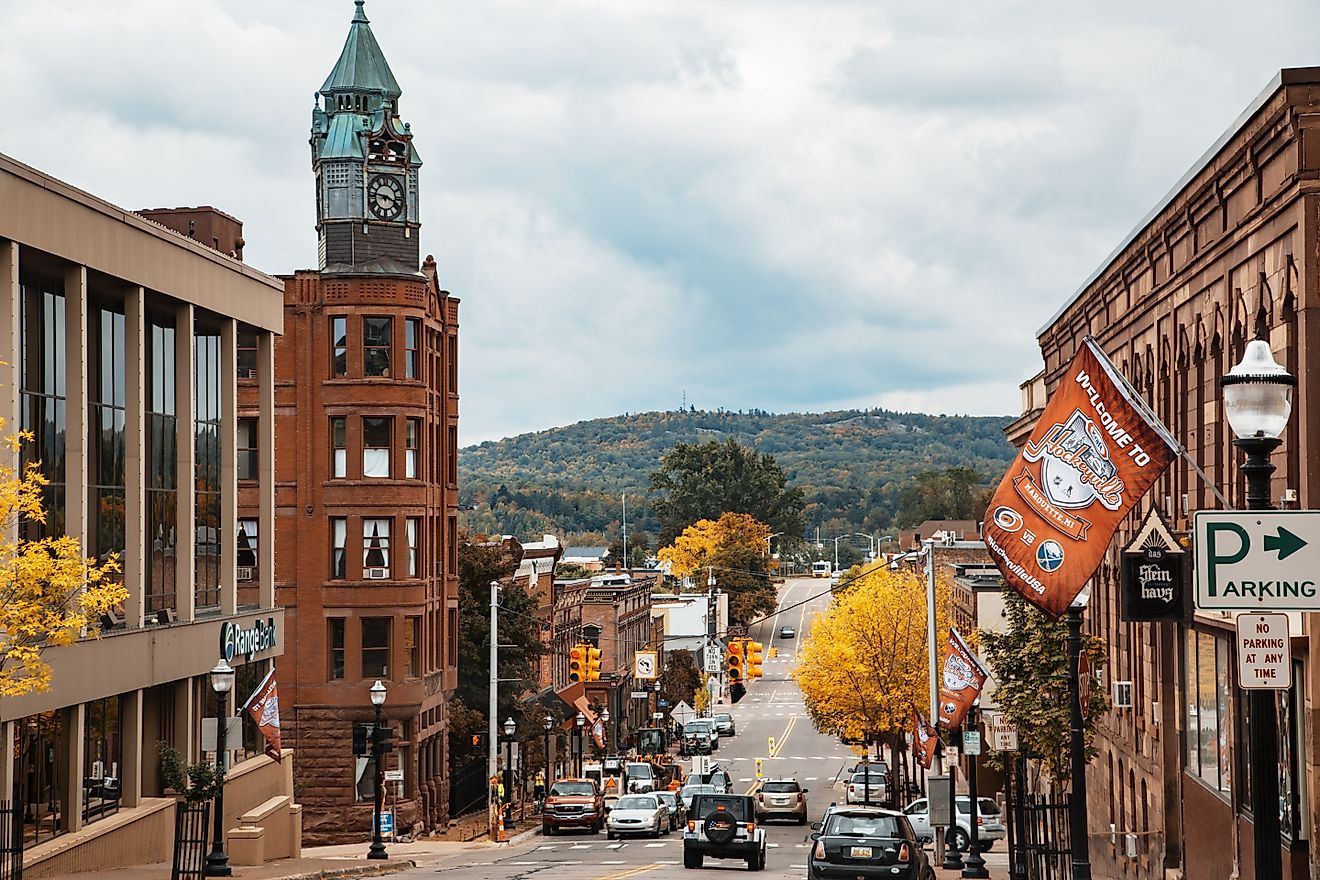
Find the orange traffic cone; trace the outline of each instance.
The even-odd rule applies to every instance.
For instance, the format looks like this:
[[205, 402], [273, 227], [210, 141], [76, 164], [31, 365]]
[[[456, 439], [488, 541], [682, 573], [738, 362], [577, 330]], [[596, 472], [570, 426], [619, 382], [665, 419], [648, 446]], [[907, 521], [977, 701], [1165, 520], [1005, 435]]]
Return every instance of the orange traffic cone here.
[[504, 813], [503, 809], [499, 809], [499, 814], [497, 830], [497, 842], [508, 842], [507, 834], [504, 823]]

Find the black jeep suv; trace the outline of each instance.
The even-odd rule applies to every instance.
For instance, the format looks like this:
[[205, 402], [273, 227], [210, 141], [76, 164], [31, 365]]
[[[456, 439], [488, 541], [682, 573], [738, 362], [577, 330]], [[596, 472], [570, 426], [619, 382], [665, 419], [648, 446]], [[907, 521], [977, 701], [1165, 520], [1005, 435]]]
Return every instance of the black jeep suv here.
[[766, 844], [765, 829], [757, 827], [755, 820], [755, 801], [750, 795], [728, 794], [696, 794], [688, 813], [687, 827], [684, 833], [684, 868], [701, 868], [705, 857], [745, 860], [749, 870], [764, 870], [766, 862]]

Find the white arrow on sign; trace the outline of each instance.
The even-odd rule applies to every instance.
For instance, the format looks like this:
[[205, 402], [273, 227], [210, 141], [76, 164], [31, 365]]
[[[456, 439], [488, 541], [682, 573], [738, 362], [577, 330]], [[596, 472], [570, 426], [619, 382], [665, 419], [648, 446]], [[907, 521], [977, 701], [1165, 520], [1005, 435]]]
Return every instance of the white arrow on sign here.
[[1203, 609], [1250, 611], [1320, 610], [1320, 588], [1316, 582], [1320, 572], [1320, 511], [1202, 511], [1195, 514], [1194, 541], [1196, 564], [1196, 606]]

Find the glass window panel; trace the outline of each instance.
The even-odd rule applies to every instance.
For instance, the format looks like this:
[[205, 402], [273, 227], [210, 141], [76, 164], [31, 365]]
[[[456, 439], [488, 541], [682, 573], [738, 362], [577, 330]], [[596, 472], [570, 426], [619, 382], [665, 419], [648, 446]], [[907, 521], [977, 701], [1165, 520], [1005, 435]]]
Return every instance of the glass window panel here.
[[364, 417], [362, 421], [363, 435], [363, 477], [389, 478], [390, 474], [391, 419], [387, 417]]
[[328, 620], [329, 676], [332, 681], [345, 678], [345, 620], [341, 618], [332, 618]]
[[405, 378], [416, 379], [420, 377], [419, 363], [420, 319], [410, 318], [405, 320]]
[[362, 677], [367, 679], [376, 678], [389, 678], [389, 656], [392, 618], [363, 618], [362, 623]]
[[1197, 676], [1199, 700], [1198, 713], [1199, 726], [1197, 733], [1199, 740], [1201, 757], [1199, 775], [1213, 787], [1218, 788], [1218, 749], [1217, 704], [1214, 636], [1207, 633], [1197, 633]]
[[334, 478], [342, 478], [346, 477], [347, 451], [346, 446], [346, 419], [342, 417], [333, 417], [331, 421], [333, 472]]
[[256, 567], [258, 558], [258, 529], [259, 521], [255, 519], [240, 519], [238, 523], [237, 542], [237, 558], [236, 563], [238, 567]]
[[420, 674], [419, 657], [419, 617], [411, 616], [404, 619], [404, 645], [406, 664], [404, 672], [405, 677], [416, 677]]
[[363, 569], [383, 569], [388, 573], [390, 565], [389, 544], [391, 520], [386, 518], [363, 520]]
[[392, 328], [392, 319], [388, 317], [369, 317], [363, 317], [363, 355], [365, 376], [390, 377], [390, 356]]
[[254, 332], [241, 331], [237, 332], [237, 378], [257, 378], [258, 338], [258, 334]]
[[238, 444], [237, 457], [238, 480], [255, 480], [259, 478], [258, 419], [239, 419], [237, 426]]
[[405, 457], [405, 478], [416, 479], [418, 475], [419, 441], [421, 427], [419, 419], [411, 418], [406, 420]]
[[1218, 788], [1224, 792], [1230, 792], [1232, 784], [1232, 775], [1231, 752], [1229, 738], [1232, 727], [1231, 680], [1232, 671], [1230, 667], [1229, 648], [1227, 640], [1222, 638], [1214, 638], [1215, 648], [1215, 676], [1216, 722], [1217, 732], [1216, 747]]
[[346, 577], [346, 542], [347, 522], [346, 518], [331, 518], [332, 544], [332, 556], [331, 579], [342, 579]]
[[332, 376], [347, 376], [347, 319], [343, 317], [332, 317], [331, 322], [332, 352]]
[[416, 577], [418, 573], [417, 569], [418, 557], [418, 542], [419, 520], [415, 518], [407, 518], [406, 524], [408, 551], [407, 573], [409, 577]]

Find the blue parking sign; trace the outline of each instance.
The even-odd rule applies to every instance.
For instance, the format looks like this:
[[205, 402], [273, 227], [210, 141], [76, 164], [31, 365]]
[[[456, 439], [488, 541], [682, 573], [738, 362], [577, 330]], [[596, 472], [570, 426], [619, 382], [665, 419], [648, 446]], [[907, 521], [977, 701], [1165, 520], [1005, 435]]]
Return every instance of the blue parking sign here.
[[379, 833], [383, 836], [393, 836], [394, 828], [393, 816], [392, 812], [385, 811], [380, 814], [379, 825]]

